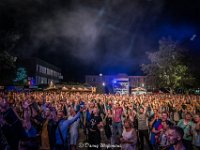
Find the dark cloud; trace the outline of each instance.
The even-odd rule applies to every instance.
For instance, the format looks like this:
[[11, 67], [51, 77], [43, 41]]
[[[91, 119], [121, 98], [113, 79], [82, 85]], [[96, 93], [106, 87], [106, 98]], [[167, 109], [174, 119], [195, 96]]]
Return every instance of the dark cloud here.
[[[19, 30], [16, 34], [18, 38], [18, 43], [15, 50], [25, 56], [36, 56], [61, 67], [67, 78], [77, 78], [86, 74], [90, 74], [102, 72], [115, 73], [120, 72], [124, 72], [132, 74], [137, 73], [139, 69], [139, 65], [147, 61], [145, 52], [155, 50], [157, 46], [157, 41], [163, 36], [172, 36], [173, 38], [181, 41], [195, 32], [196, 32], [196, 27], [188, 22], [183, 23], [175, 21], [173, 11], [170, 10], [173, 4], [174, 9], [179, 6], [175, 2], [163, 0], [67, 0], [8, 0], [2, 0], [0, 3], [1, 11], [6, 15], [5, 19], [10, 19], [13, 23], [7, 20], [5, 24], [10, 24], [11, 28]], [[178, 17], [180, 21], [181, 16]]]
[[[150, 5], [144, 0], [142, 4], [140, 1], [132, 1], [128, 0], [124, 1], [118, 0], [103, 1], [100, 6], [96, 7], [90, 7], [91, 3], [81, 3], [77, 3], [77, 1], [71, 4], [71, 10], [59, 10], [51, 17], [45, 18], [40, 22], [32, 27], [32, 37], [35, 38], [36, 47], [40, 47], [43, 42], [51, 43], [49, 44], [54, 46], [55, 48], [57, 44], [61, 44], [58, 40], [63, 39], [71, 44], [68, 45], [62, 44], [65, 51], [70, 54], [74, 57], [83, 60], [83, 63], [92, 63], [95, 61], [104, 59], [99, 63], [103, 63], [103, 65], [108, 65], [114, 62], [118, 63], [130, 63], [132, 58], [132, 51], [139, 51], [134, 49], [135, 46], [138, 49], [142, 49], [144, 46], [143, 42], [148, 43], [144, 37], [143, 30], [148, 30], [148, 26], [155, 21], [162, 9], [163, 4], [162, 0]], [[136, 44], [134, 41], [140, 39], [141, 45]], [[147, 18], [149, 13], [156, 17]]]

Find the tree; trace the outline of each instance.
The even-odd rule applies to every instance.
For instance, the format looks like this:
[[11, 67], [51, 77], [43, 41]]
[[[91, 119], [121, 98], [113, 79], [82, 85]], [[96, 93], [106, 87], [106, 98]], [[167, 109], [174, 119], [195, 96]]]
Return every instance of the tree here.
[[167, 39], [163, 38], [163, 39], [159, 41], [159, 50], [155, 52], [148, 52], [147, 54], [150, 61], [150, 63], [148, 64], [143, 64], [142, 67], [142, 71], [146, 74], [149, 79], [150, 80], [154, 82], [153, 84], [158, 88], [164, 87], [165, 88], [169, 88], [171, 93], [173, 92], [175, 88], [182, 87], [184, 87], [186, 84], [191, 83], [192, 79], [193, 78], [189, 75], [188, 68], [184, 63], [183, 59], [184, 57], [183, 53], [183, 49], [178, 46], [176, 42], [172, 41], [171, 39]]
[[[189, 50], [186, 54], [185, 52], [186, 59], [184, 60], [188, 63], [187, 64], [189, 71], [193, 76], [195, 80], [194, 84], [193, 82], [192, 84], [192, 88], [199, 88], [200, 82], [200, 68], [199, 70], [200, 58], [199, 60], [200, 56], [200, 53], [198, 49], [195, 49], [191, 48], [190, 51]], [[200, 42], [200, 38], [198, 42], [197, 40], [197, 43]], [[191, 87], [190, 84], [189, 86]]]
[[16, 77], [14, 81], [16, 83], [21, 85], [25, 85], [27, 81], [27, 73], [25, 68], [20, 67], [20, 68], [17, 69], [17, 72]]
[[14, 77], [16, 65], [15, 62], [16, 62], [16, 58], [10, 55], [7, 51], [2, 51], [4, 52], [0, 52], [0, 84], [6, 85], [11, 84]]

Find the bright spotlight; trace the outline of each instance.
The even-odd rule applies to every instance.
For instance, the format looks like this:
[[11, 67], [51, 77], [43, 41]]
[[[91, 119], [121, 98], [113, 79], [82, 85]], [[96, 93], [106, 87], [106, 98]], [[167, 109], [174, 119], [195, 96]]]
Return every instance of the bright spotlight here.
[[115, 80], [113, 80], [113, 84], [116, 84], [118, 82]]

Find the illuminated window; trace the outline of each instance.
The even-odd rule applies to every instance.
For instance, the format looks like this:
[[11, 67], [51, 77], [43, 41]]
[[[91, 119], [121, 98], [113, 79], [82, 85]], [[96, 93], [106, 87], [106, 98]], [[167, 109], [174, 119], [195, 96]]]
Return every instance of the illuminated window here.
[[38, 69], [40, 73], [46, 74], [46, 67], [44, 67], [40, 65], [38, 65]]

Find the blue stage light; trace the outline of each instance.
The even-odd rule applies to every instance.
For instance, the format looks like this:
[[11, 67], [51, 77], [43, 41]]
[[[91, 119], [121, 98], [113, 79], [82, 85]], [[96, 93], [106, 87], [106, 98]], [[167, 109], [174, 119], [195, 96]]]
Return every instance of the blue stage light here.
[[116, 84], [118, 82], [115, 80], [113, 80], [113, 84]]

